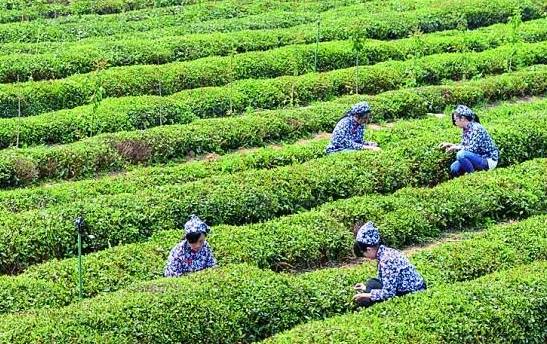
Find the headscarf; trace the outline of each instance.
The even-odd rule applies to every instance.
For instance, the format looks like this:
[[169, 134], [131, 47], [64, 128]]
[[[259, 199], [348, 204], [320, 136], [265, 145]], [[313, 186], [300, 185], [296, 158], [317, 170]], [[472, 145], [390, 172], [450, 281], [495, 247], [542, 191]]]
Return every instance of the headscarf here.
[[209, 233], [210, 229], [210, 227], [197, 216], [193, 214], [192, 214], [189, 220], [185, 223], [184, 227], [185, 231], [186, 234], [195, 233], [200, 233], [205, 234]]
[[347, 113], [348, 116], [355, 116], [362, 117], [369, 114], [371, 110], [371, 108], [367, 101], [363, 101], [353, 105]]
[[456, 109], [454, 110], [454, 114], [455, 113], [461, 117], [465, 117], [466, 118], [470, 121], [473, 121], [475, 118], [475, 113], [468, 107], [464, 105], [457, 105]]
[[373, 222], [370, 221], [361, 226], [357, 233], [356, 237], [356, 241], [362, 244], [369, 246], [377, 246], [380, 242], [380, 235], [378, 229], [374, 226]]

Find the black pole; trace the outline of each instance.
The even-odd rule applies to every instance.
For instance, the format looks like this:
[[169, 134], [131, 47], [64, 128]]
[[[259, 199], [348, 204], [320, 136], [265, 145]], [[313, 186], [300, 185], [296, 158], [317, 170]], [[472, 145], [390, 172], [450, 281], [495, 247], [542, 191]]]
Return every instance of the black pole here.
[[75, 224], [77, 232], [78, 238], [77, 242], [78, 248], [78, 269], [79, 291], [79, 295], [80, 301], [83, 297], [83, 286], [82, 263], [82, 236], [84, 231], [85, 225], [84, 219], [82, 216], [78, 216], [75, 220]]

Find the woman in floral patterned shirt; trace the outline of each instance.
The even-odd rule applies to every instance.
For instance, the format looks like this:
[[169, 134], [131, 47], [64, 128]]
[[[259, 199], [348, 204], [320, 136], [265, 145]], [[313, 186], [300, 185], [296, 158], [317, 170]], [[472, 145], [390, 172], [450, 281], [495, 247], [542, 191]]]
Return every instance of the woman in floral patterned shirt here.
[[450, 168], [452, 176], [459, 176], [465, 173], [470, 173], [476, 170], [489, 170], [496, 167], [499, 159], [499, 151], [494, 142], [484, 127], [481, 125], [478, 117], [471, 109], [464, 105], [458, 105], [452, 115], [453, 124], [462, 129], [462, 140], [459, 145], [448, 143], [441, 143], [440, 148], [444, 149], [449, 152], [457, 151], [456, 160]]
[[365, 125], [370, 120], [371, 108], [367, 102], [361, 102], [354, 105], [337, 124], [334, 129], [331, 137], [331, 141], [326, 148], [326, 152], [329, 153], [343, 151], [369, 149], [372, 150], [378, 150], [380, 149], [375, 142], [371, 142], [363, 141], [365, 130]]
[[416, 269], [401, 252], [380, 244], [380, 237], [379, 232], [372, 222], [368, 222], [360, 227], [357, 233], [356, 238], [355, 250], [359, 255], [363, 254], [367, 259], [374, 259], [378, 261], [378, 278], [372, 278], [365, 284], [359, 283], [353, 287], [358, 292], [354, 297], [354, 301], [360, 306], [368, 307], [375, 302], [386, 300], [395, 296], [399, 296], [426, 289], [426, 283]]
[[216, 261], [208, 244], [205, 238], [211, 228], [196, 216], [192, 215], [190, 220], [184, 225], [185, 233], [185, 239], [174, 247], [171, 251], [164, 272], [165, 277], [177, 277], [187, 273], [201, 270], [216, 266]]

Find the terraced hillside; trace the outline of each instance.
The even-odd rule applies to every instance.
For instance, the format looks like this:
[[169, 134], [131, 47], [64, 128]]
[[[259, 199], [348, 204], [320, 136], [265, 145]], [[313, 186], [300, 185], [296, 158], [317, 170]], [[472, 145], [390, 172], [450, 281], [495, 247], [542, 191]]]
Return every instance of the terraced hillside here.
[[[534, 0], [317, 0], [299, 1], [277, 0], [155, 0], [53, 1], [0, 0], [0, 343], [357, 343], [369, 341], [421, 343], [458, 342], [545, 342], [547, 241], [547, 4]], [[357, 310], [352, 301], [353, 285], [375, 275], [375, 266], [353, 256], [353, 225], [370, 219], [376, 223], [386, 244], [404, 251], [427, 280], [428, 290]], [[458, 103], [473, 107], [501, 151], [497, 169], [451, 178], [448, 169], [455, 155], [438, 149], [440, 141], [458, 142], [462, 131], [452, 125], [450, 113]], [[208, 239], [220, 266], [177, 278], [162, 278], [168, 253], [181, 240], [184, 222], [194, 213], [213, 226]], [[331, 131], [347, 109], [358, 101], [368, 101], [374, 114], [365, 138], [377, 142], [382, 150], [325, 154]], [[85, 217], [86, 234], [83, 238], [83, 286], [79, 289], [77, 233], [73, 221], [79, 216]]]

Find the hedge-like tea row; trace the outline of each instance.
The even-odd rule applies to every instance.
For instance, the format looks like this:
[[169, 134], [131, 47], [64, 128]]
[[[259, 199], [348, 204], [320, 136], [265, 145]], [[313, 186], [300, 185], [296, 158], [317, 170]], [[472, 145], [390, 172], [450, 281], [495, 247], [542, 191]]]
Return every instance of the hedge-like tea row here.
[[[169, 124], [185, 124], [197, 118], [224, 116], [247, 111], [252, 108], [274, 108], [289, 105], [303, 105], [316, 100], [324, 100], [354, 92], [357, 86], [360, 93], [376, 93], [405, 86], [437, 83], [444, 79], [457, 79], [502, 72], [538, 63], [547, 63], [547, 43], [542, 43], [512, 47], [506, 46], [476, 54], [463, 53], [434, 55], [404, 62], [387, 62], [360, 68], [357, 73], [353, 68], [328, 72], [265, 80], [248, 80], [234, 82], [222, 87], [197, 89], [179, 92], [169, 97], [150, 96], [114, 98], [108, 99], [98, 106], [90, 105], [30, 117], [0, 119], [0, 149], [16, 145], [25, 146], [44, 144], [68, 143], [90, 136], [108, 132], [142, 129]], [[326, 51], [331, 50], [332, 55], [329, 59], [336, 61], [337, 66], [328, 66], [333, 68], [342, 67], [346, 64], [351, 65], [351, 47], [343, 42], [324, 47]], [[380, 58], [386, 60], [400, 54], [400, 49], [396, 49]], [[343, 59], [343, 51], [349, 54]]]
[[[242, 43], [237, 53], [248, 49], [242, 48], [251, 43], [242, 41], [255, 41], [251, 50], [266, 50], [268, 45], [258, 48], [261, 44], [255, 37], [257, 33], [266, 41], [278, 41], [276, 46], [306, 42], [311, 43], [316, 41], [317, 32], [301, 32], [302, 39], [294, 40], [298, 31], [295, 25], [302, 29], [312, 29], [314, 24], [300, 24], [304, 18], [312, 17], [308, 14], [315, 14], [315, 20], [319, 17], [324, 20], [336, 16], [342, 20], [349, 20], [344, 17], [356, 12], [357, 6], [347, 6], [346, 1], [303, 2], [269, 1], [265, 3], [255, 2], [212, 2], [207, 6], [190, 7], [133, 12], [127, 15], [107, 16], [96, 17], [101, 23], [92, 22], [89, 17], [79, 17], [63, 18], [63, 25], [76, 20], [82, 36], [77, 41], [45, 42], [27, 43], [29, 42], [3, 43], [0, 47], [0, 55], [19, 54], [33, 54], [56, 53], [64, 55], [69, 51], [90, 53], [89, 49], [93, 49], [93, 56], [110, 56], [115, 59], [122, 55], [130, 61], [138, 60], [153, 54], [159, 59], [148, 58], [149, 63], [165, 63], [165, 58], [173, 53], [180, 54], [194, 54], [213, 45], [226, 45], [225, 49], [235, 44], [227, 53], [231, 53]], [[249, 27], [245, 30], [229, 31], [228, 27], [202, 34], [183, 34], [180, 27], [191, 25], [198, 21], [204, 21], [229, 16], [231, 21], [251, 20], [241, 16], [250, 16], [262, 12], [269, 12], [273, 19], [282, 12], [286, 16], [297, 15], [301, 19], [290, 25], [290, 19], [278, 28], [259, 30], [260, 24], [255, 21], [254, 27]], [[383, 1], [375, 0], [362, 3], [359, 8], [365, 11], [383, 11], [397, 3], [397, 0]], [[87, 36], [85, 27], [98, 25], [111, 30], [110, 35], [80, 39]], [[116, 41], [112, 43], [112, 34], [126, 21], [130, 28], [138, 18], [137, 24], [140, 31], [114, 35]], [[118, 50], [116, 55], [97, 55], [113, 49]], [[428, 3], [436, 0], [420, 1], [421, 7], [426, 7]], [[181, 48], [174, 50], [172, 46], [177, 41]], [[154, 38], [154, 50], [147, 43]], [[164, 56], [166, 49], [173, 51]], [[319, 39], [334, 40], [323, 36]], [[239, 38], [240, 42], [234, 41], [234, 36]], [[201, 53], [201, 57], [212, 55]], [[153, 29], [157, 26], [164, 26], [160, 29]], [[50, 21], [48, 27], [55, 26]], [[161, 16], [162, 20], [158, 21], [157, 16]], [[187, 43], [196, 41], [192, 46]], [[96, 29], [91, 29], [94, 33], [98, 33]], [[332, 24], [331, 19], [325, 23]], [[196, 49], [194, 53], [187, 50]], [[80, 55], [73, 58], [81, 59]], [[129, 27], [123, 26], [124, 31]], [[198, 40], [202, 45], [196, 44]], [[290, 43], [291, 38], [294, 42]]]
[[[356, 221], [373, 219], [381, 228], [383, 237], [388, 244], [400, 247], [436, 237], [442, 232], [453, 230], [467, 230], [485, 225], [492, 220], [523, 217], [547, 209], [546, 196], [544, 171], [546, 160], [529, 161], [515, 168], [495, 170], [491, 173], [476, 174], [448, 182], [431, 189], [405, 189], [388, 196], [369, 195], [334, 202], [312, 211], [270, 221], [241, 227], [216, 226], [209, 240], [221, 265], [244, 262], [263, 268], [282, 270], [315, 267], [325, 263], [340, 260], [350, 255], [352, 236], [349, 230]], [[85, 278], [84, 292], [87, 297], [124, 288], [133, 283], [161, 277], [169, 251], [181, 237], [180, 231], [172, 230], [154, 234], [149, 242], [123, 245], [88, 255], [84, 258]], [[0, 311], [5, 312], [18, 311], [36, 307], [58, 306], [73, 302], [77, 297], [76, 259], [72, 258], [33, 266], [20, 276], [5, 276], [0, 279]], [[444, 279], [459, 280], [458, 278], [438, 266], [438, 275]], [[545, 248], [537, 235], [534, 244], [525, 243], [531, 249], [538, 245]], [[500, 183], [513, 190], [509, 195], [498, 188]], [[468, 201], [466, 194], [471, 187], [477, 196]], [[467, 257], [481, 261], [475, 254], [469, 252]], [[468, 270], [466, 276], [473, 276], [473, 270]], [[474, 212], [466, 211], [473, 206]]]
[[[207, 159], [165, 166], [155, 167], [137, 168], [129, 172], [113, 176], [106, 176], [99, 179], [89, 179], [51, 184], [46, 188], [39, 186], [27, 188], [0, 191], [0, 212], [19, 212], [72, 201], [78, 199], [123, 193], [134, 193], [146, 188], [170, 184], [178, 184], [190, 182], [208, 177], [223, 175], [255, 169], [265, 169], [305, 162], [325, 155], [325, 148], [328, 143], [328, 139], [320, 139], [305, 143], [286, 144], [279, 147], [266, 147], [242, 153], [237, 152]], [[394, 140], [394, 135], [389, 137], [390, 141]], [[405, 137], [403, 133], [397, 134]], [[385, 138], [380, 143], [386, 142]]]
[[[0, 318], [0, 328], [4, 341], [9, 340], [14, 343], [30, 338], [41, 341], [65, 341], [87, 342], [100, 338], [100, 342], [190, 342], [233, 343], [250, 342], [264, 338], [310, 319], [320, 319], [350, 310], [351, 285], [372, 275], [371, 263], [348, 269], [330, 269], [297, 276], [283, 275], [259, 270], [246, 264], [212, 270], [177, 279], [164, 279], [136, 285], [119, 292], [57, 310], [32, 312], [20, 315], [8, 315]], [[426, 280], [433, 278], [437, 281], [427, 293], [439, 293], [455, 280], [464, 281], [520, 264], [547, 259], [545, 246], [533, 245], [539, 232], [544, 243], [547, 238], [545, 217], [532, 219], [509, 227], [497, 227], [483, 235], [461, 242], [445, 245], [417, 253], [414, 258], [427, 258], [424, 264], [418, 265]], [[539, 277], [541, 268], [547, 266], [543, 261], [527, 266], [527, 275], [519, 269], [520, 274]], [[470, 248], [483, 259], [460, 258], [461, 250]], [[404, 297], [415, 301], [422, 293]], [[532, 246], [524, 245], [520, 239], [532, 242]], [[398, 298], [384, 304], [404, 302]], [[515, 234], [508, 239], [503, 237], [509, 234]], [[174, 326], [182, 331], [173, 331]]]
[[[355, 15], [348, 15], [344, 16], [345, 8], [334, 10], [320, 15], [319, 38], [317, 23], [303, 24], [292, 27], [262, 30], [255, 29], [230, 32], [217, 32], [205, 34], [189, 34], [181, 36], [164, 28], [159, 34], [153, 30], [146, 33], [134, 33], [116, 36], [116, 42], [112, 42], [112, 37], [88, 38], [74, 42], [4, 43], [0, 44], [0, 56], [16, 54], [50, 54], [55, 52], [62, 55], [70, 55], [70, 51], [77, 53], [82, 51], [92, 56], [96, 56], [100, 53], [104, 60], [109, 62], [108, 66], [143, 63], [164, 63], [176, 60], [189, 60], [212, 55], [228, 55], [237, 52], [264, 50], [287, 45], [298, 44], [315, 43], [318, 39], [323, 42], [327, 41], [351, 39], [357, 23]], [[533, 34], [533, 23], [528, 24], [524, 23], [516, 29], [517, 39], [528, 40]], [[494, 31], [498, 30], [506, 24], [496, 24], [488, 28], [479, 31]], [[460, 25], [459, 30], [445, 31], [443, 35], [461, 34], [464, 27]], [[414, 32], [395, 34], [396, 38], [408, 36]], [[153, 37], [155, 49], [151, 49], [147, 43]], [[76, 56], [72, 55], [72, 59], [82, 59], [82, 56]], [[119, 61], [120, 55], [125, 57], [127, 61]], [[387, 4], [382, 1], [378, 4], [384, 8]], [[502, 33], [503, 37], [514, 30], [511, 30]], [[535, 23], [540, 23], [545, 19], [538, 19]], [[104, 54], [114, 50], [118, 53]], [[543, 31], [542, 27], [537, 27], [538, 31]], [[531, 20], [534, 16], [523, 19]], [[373, 4], [367, 2], [367, 7]], [[178, 30], [178, 26], [171, 29]], [[178, 50], [172, 47], [179, 46]]]
[[[73, 0], [69, 2], [57, 1], [46, 1], [10, 0], [5, 0], [0, 2], [0, 23], [17, 22], [42, 18], [56, 18], [62, 16], [72, 15], [95, 14], [103, 15], [142, 9], [180, 5], [187, 5], [204, 2], [200, 0], [135, 0], [113, 1]], [[85, 16], [88, 21], [91, 16]]]
[[[311, 43], [317, 39], [310, 27], [303, 39], [295, 28], [272, 31], [245, 31], [226, 34], [216, 34], [185, 36], [168, 36], [155, 41], [151, 48], [149, 39], [129, 39], [87, 44], [74, 44], [68, 46], [54, 45], [61, 51], [52, 51], [47, 53], [31, 54], [33, 45], [7, 45], [1, 48], [8, 49], [12, 48], [24, 49], [22, 54], [15, 51], [0, 57], [0, 82], [14, 82], [18, 80], [35, 80], [63, 78], [73, 74], [90, 72], [97, 69], [97, 60], [109, 67], [142, 64], [160, 64], [177, 61], [192, 60], [214, 55], [228, 55], [238, 52], [272, 49], [284, 45], [306, 42]], [[387, 49], [391, 55], [395, 55], [394, 59], [403, 59], [415, 53], [416, 49], [421, 49], [420, 54], [430, 54], [443, 51], [480, 50], [499, 45], [512, 39], [509, 34], [511, 30], [509, 25], [497, 25], [492, 28], [455, 34], [432, 34], [421, 37], [419, 41], [415, 39], [404, 39], [397, 45], [375, 42], [365, 43], [362, 48], [360, 60], [365, 64], [371, 64], [385, 59], [383, 51]], [[546, 38], [546, 19], [540, 19], [523, 24], [518, 31], [520, 40], [540, 42]], [[312, 71], [315, 67], [315, 44], [306, 48], [307, 62], [303, 63], [294, 62], [293, 69], [298, 70], [300, 74], [305, 70]], [[330, 67], [331, 61], [323, 61], [324, 52], [319, 51], [317, 58], [317, 70], [324, 70], [325, 66]], [[324, 41], [348, 37], [347, 31], [340, 30], [335, 37], [320, 37]], [[304, 55], [303, 47], [293, 48]], [[349, 46], [349, 55], [355, 55]], [[38, 49], [45, 45], [35, 45]]]
[[[263, 29], [287, 27], [316, 21], [318, 13], [337, 6], [335, 1], [326, 1], [322, 3], [316, 1], [299, 3], [282, 1], [266, 2], [247, 2], [243, 4], [239, 1], [223, 1], [189, 6], [179, 6], [167, 8], [150, 9], [105, 16], [72, 16], [49, 20], [24, 21], [16, 23], [0, 24], [0, 42], [35, 42], [56, 41], [60, 42], [79, 41], [84, 38], [100, 37], [104, 39], [108, 37], [115, 38], [120, 35], [127, 36], [131, 34], [149, 38], [165, 35], [176, 35], [192, 33], [202, 33], [236, 31], [247, 29]], [[344, 7], [344, 2], [337, 2]], [[268, 4], [274, 5], [273, 9]]]
[[[401, 343], [438, 343], [511, 342], [543, 343], [545, 339], [545, 309], [547, 305], [547, 262], [541, 261], [486, 276], [475, 281], [444, 286], [408, 297], [399, 298], [376, 306], [369, 310], [303, 325], [263, 342], [265, 343], [357, 343], [385, 341]], [[107, 342], [116, 337], [117, 329], [105, 334], [101, 339]], [[134, 339], [123, 338], [129, 342]], [[135, 333], [135, 339], [140, 337]]]
[[[0, 85], [0, 112], [3, 117], [15, 117], [20, 112], [22, 116], [30, 115], [92, 103], [94, 94], [100, 86], [101, 97], [116, 97], [155, 94], [168, 95], [184, 90], [210, 86], [222, 86], [238, 80], [250, 78], [269, 78], [292, 74], [295, 69], [290, 61], [294, 59], [298, 65], [311, 63], [308, 49], [304, 48], [302, 52], [294, 52], [289, 46], [271, 51], [246, 53], [230, 57], [212, 57], [191, 61], [157, 65], [118, 67], [90, 74], [75, 75], [64, 79]], [[338, 79], [334, 86], [320, 85], [327, 88], [322, 93], [315, 89], [313, 96], [303, 94], [293, 102], [304, 101], [308, 98], [312, 100], [337, 94], [335, 86], [345, 92], [353, 91], [358, 84], [364, 93], [400, 87], [401, 83], [407, 86], [414, 86], [423, 82], [437, 82], [437, 77], [429, 75], [429, 66], [423, 66], [419, 61], [415, 61], [415, 67], [422, 67], [421, 71], [403, 73], [399, 69], [404, 62], [393, 61], [374, 66], [364, 67], [356, 83], [354, 69], [338, 71]], [[545, 63], [544, 42], [529, 44], [523, 44], [516, 47], [501, 47], [496, 50], [500, 55], [491, 68], [484, 71], [486, 73], [511, 70], [514, 66]], [[329, 58], [321, 56], [326, 70], [352, 66], [354, 58], [350, 42], [344, 43], [327, 43], [325, 51], [320, 51], [322, 55], [334, 55]], [[464, 62], [456, 63], [442, 78], [456, 78], [467, 74], [474, 75], [473, 71], [480, 68], [470, 56], [469, 66]], [[270, 85], [264, 82], [250, 80], [251, 85], [245, 86], [238, 84], [232, 85], [226, 93], [244, 93], [241, 89], [260, 86], [265, 88], [260, 94], [266, 93], [270, 89], [276, 90], [278, 82]], [[289, 91], [302, 78], [292, 76], [282, 82], [285, 94], [304, 93], [297, 86], [293, 92]], [[243, 104], [258, 107], [268, 95], [247, 100], [248, 96], [243, 96]], [[384, 82], [375, 81], [378, 85], [365, 86], [368, 81], [365, 72], [382, 75], [374, 77]], [[403, 79], [400, 83], [382, 76], [391, 73], [390, 77]], [[430, 64], [435, 57], [424, 57], [425, 64]], [[328, 74], [325, 81], [331, 81], [336, 76]], [[312, 84], [314, 79], [319, 79], [322, 75], [312, 75]], [[514, 59], [512, 63], [504, 62], [508, 58]], [[437, 63], [442, 64], [443, 57], [436, 57], [440, 59]], [[476, 54], [481, 57], [489, 52]], [[275, 99], [275, 105], [283, 99]], [[286, 94], [283, 98], [288, 103]]]
[[[129, 97], [108, 99], [97, 107], [90, 105], [24, 118], [0, 119], [0, 148], [12, 146], [17, 142], [21, 145], [68, 143], [89, 136], [107, 132], [142, 129], [169, 124], [185, 124], [197, 118], [224, 116], [245, 111], [251, 108], [275, 108], [291, 104], [304, 105], [316, 100], [324, 100], [354, 92], [356, 73], [352, 67], [343, 70], [264, 80], [250, 80], [238, 81], [222, 87], [189, 90], [177, 93], [170, 97]], [[404, 62], [393, 61], [360, 68], [357, 74], [359, 92], [370, 94], [403, 87], [437, 83], [444, 79], [457, 79], [501, 72], [538, 63], [547, 63], [547, 43], [524, 45], [517, 48], [507, 46], [475, 54], [464, 53], [435, 55]], [[344, 58], [334, 53], [331, 59], [342, 66]], [[347, 55], [346, 63], [351, 64], [351, 54]], [[349, 45], [341, 50], [351, 53]]]
[[[59, 1], [42, 1], [14, 0], [9, 0], [0, 2], [0, 23], [18, 22], [44, 18], [46, 19], [72, 15], [79, 16], [86, 14], [96, 14], [101, 15], [146, 9], [151, 12], [153, 8], [172, 6], [181, 6], [188, 7], [188, 5], [205, 2], [201, 0], [133, 0], [111, 1], [73, 0], [69, 2]], [[144, 11], [132, 12], [133, 15], [142, 15]], [[89, 20], [93, 16], [84, 17]], [[67, 18], [60, 19], [66, 21]]]
[[[304, 162], [324, 156], [328, 139], [318, 139], [305, 144], [300, 143], [278, 147], [261, 148], [255, 151], [224, 155], [212, 160], [195, 161], [168, 166], [139, 168], [125, 174], [97, 179], [51, 184], [46, 188], [40, 187], [0, 191], [0, 211], [11, 212], [18, 212], [71, 202], [75, 199], [93, 198], [102, 195], [109, 195], [123, 193], [135, 193], [143, 189], [164, 185], [190, 182], [204, 178], [255, 169], [271, 168]], [[417, 120], [399, 121], [390, 125], [388, 129], [376, 130], [369, 130], [367, 134], [367, 140], [375, 141], [384, 148], [398, 144], [401, 140], [408, 139], [427, 131], [434, 132], [452, 127], [450, 121], [446, 120], [440, 121], [435, 118]], [[535, 112], [544, 110], [546, 102], [536, 100], [531, 103], [498, 108], [487, 112], [487, 118], [481, 109], [476, 109], [488, 127], [488, 117], [498, 118], [511, 113], [511, 109], [516, 109], [520, 112]]]
[[[547, 6], [539, 0], [497, 0], [493, 1], [477, 0], [463, 0], [456, 3], [448, 3], [441, 1], [422, 0], [413, 4], [405, 5], [395, 0], [387, 3], [384, 8], [372, 7], [366, 3], [359, 6], [348, 6], [328, 11], [323, 15], [319, 15], [320, 19], [334, 21], [350, 16], [357, 16], [360, 20], [351, 22], [352, 30], [361, 24], [370, 38], [400, 38], [417, 29], [423, 32], [429, 32], [463, 27], [474, 28], [507, 21], [514, 13], [515, 9], [519, 8], [523, 14], [523, 20], [542, 17]], [[85, 37], [118, 35], [131, 33], [138, 37], [153, 39], [158, 37], [197, 33], [223, 32], [250, 29], [289, 27], [305, 23], [315, 23], [318, 19], [318, 11], [336, 6], [337, 2], [303, 2], [292, 12], [274, 10], [270, 12], [241, 18], [212, 20], [201, 23], [186, 23], [175, 16], [162, 16], [162, 22], [152, 15], [149, 20], [137, 21], [130, 17], [126, 20], [115, 20], [119, 15], [105, 24], [92, 22], [87, 27], [85, 21], [72, 23], [53, 25], [51, 21], [44, 23], [39, 22], [6, 24], [0, 26], [0, 42], [75, 41]], [[343, 30], [346, 23], [341, 22], [339, 28]], [[418, 9], [401, 14], [401, 11], [414, 9]], [[373, 14], [382, 11], [382, 17]], [[392, 10], [386, 12], [386, 8]]]
[[[0, 272], [18, 272], [30, 265], [54, 258], [74, 255], [74, 234], [73, 221], [78, 214], [86, 215], [90, 233], [96, 237], [84, 246], [87, 252], [118, 244], [145, 240], [154, 232], [182, 225], [191, 213], [197, 213], [210, 223], [240, 224], [260, 221], [310, 208], [335, 199], [374, 192], [387, 193], [408, 185], [432, 185], [447, 179], [449, 156], [436, 148], [440, 141], [457, 139], [456, 131], [450, 130], [424, 133], [408, 140], [402, 141], [395, 147], [378, 152], [369, 151], [334, 155], [300, 164], [268, 170], [251, 171], [208, 178], [180, 185], [168, 185], [144, 190], [135, 194], [122, 194], [79, 200], [47, 209], [0, 216]], [[489, 124], [489, 129], [501, 151], [502, 159], [501, 166], [544, 154], [547, 140], [547, 121], [543, 109], [538, 112], [515, 113], [511, 118], [502, 118]]]
[[[338, 14], [343, 16], [358, 9], [355, 5], [349, 7], [346, 1], [333, 1], [289, 2], [285, 1], [263, 2], [248, 2], [244, 4], [239, 1], [210, 2], [209, 4], [184, 7], [179, 6], [175, 7], [144, 10], [109, 16], [73, 16], [52, 20], [0, 24], [0, 42], [4, 43], [78, 42], [83, 39], [87, 41], [126, 38], [130, 37], [152, 39], [163, 36], [174, 36], [199, 33], [232, 32], [245, 30], [286, 28], [314, 22], [326, 12], [326, 16]], [[531, 18], [539, 18], [537, 4], [532, 4]], [[379, 6], [366, 4], [361, 8], [373, 10]], [[427, 0], [425, 6], [433, 0]], [[526, 4], [524, 8], [531, 8]]]
[[342, 114], [353, 101], [369, 100], [374, 110], [375, 120], [422, 117], [429, 111], [441, 111], [448, 105], [463, 103], [473, 106], [481, 102], [508, 99], [515, 96], [543, 94], [547, 88], [547, 68], [543, 65], [520, 72], [465, 83], [388, 92], [374, 97], [364, 96], [347, 97], [335, 102], [319, 104], [307, 108], [262, 112], [252, 115], [229, 118], [198, 120], [186, 125], [163, 126], [143, 131], [105, 134], [63, 146], [5, 150], [0, 153], [0, 186], [17, 186], [48, 179], [71, 179], [91, 176], [99, 172], [117, 171], [130, 164], [166, 162], [175, 159], [184, 159], [190, 155], [208, 153], [223, 153], [231, 149], [261, 145], [282, 140], [289, 141], [320, 131], [330, 131]]

